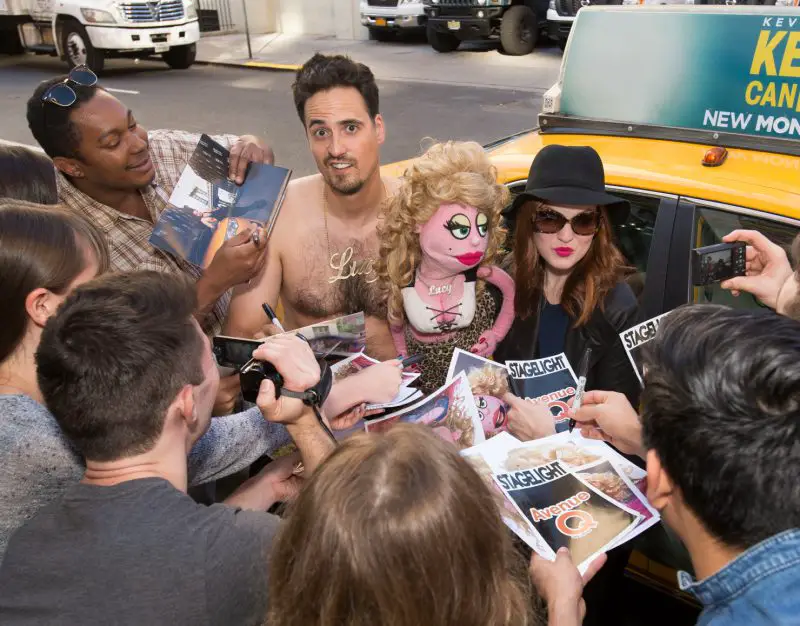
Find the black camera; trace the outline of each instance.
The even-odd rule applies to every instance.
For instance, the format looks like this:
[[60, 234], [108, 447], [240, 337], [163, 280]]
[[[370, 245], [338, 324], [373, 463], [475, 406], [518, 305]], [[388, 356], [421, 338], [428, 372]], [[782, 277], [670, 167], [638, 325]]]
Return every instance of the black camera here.
[[276, 399], [283, 395], [300, 399], [308, 405], [321, 406], [329, 394], [333, 380], [332, 373], [326, 361], [321, 359], [317, 360], [320, 367], [320, 380], [315, 386], [303, 392], [293, 392], [283, 389], [283, 378], [274, 365], [268, 362], [252, 359], [239, 369], [242, 394], [245, 401], [255, 403], [263, 380], [268, 379], [272, 381], [275, 388]]

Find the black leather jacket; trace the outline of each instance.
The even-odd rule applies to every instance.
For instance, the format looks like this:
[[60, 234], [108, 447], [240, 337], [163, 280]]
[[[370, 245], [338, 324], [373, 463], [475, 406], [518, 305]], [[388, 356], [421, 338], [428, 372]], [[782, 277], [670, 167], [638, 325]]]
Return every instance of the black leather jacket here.
[[[588, 322], [581, 327], [573, 328], [574, 320], [570, 319], [570, 326], [566, 334], [564, 351], [577, 376], [581, 358], [587, 346], [592, 348], [586, 386], [587, 390], [600, 390], [615, 391], [625, 394], [633, 407], [638, 407], [641, 386], [619, 338], [619, 333], [642, 321], [637, 299], [627, 283], [620, 282], [609, 292], [604, 301], [604, 310], [596, 309]], [[508, 334], [495, 350], [494, 359], [502, 364], [509, 360], [528, 360], [538, 358], [537, 343], [539, 312], [524, 320], [515, 319]]]

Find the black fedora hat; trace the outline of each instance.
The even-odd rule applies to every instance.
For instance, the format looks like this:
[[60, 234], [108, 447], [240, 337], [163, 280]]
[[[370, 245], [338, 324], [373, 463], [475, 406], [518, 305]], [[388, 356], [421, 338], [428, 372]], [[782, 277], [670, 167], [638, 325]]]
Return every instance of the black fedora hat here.
[[[511, 218], [520, 206], [530, 200], [538, 200], [561, 205], [595, 205], [622, 209], [626, 216], [630, 206], [627, 201], [606, 192], [605, 185], [604, 167], [599, 155], [592, 147], [584, 146], [548, 145], [538, 152], [531, 165], [525, 189], [503, 212]], [[613, 216], [618, 219], [623, 216]]]

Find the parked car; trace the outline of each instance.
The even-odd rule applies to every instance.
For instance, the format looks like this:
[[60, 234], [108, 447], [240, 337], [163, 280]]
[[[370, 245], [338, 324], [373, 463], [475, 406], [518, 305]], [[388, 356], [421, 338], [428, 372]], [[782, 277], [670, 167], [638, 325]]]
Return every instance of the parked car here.
[[362, 0], [360, 4], [361, 23], [369, 29], [370, 38], [381, 41], [390, 39], [400, 32], [407, 32], [424, 31], [426, 19], [422, 0]]
[[509, 55], [524, 55], [532, 52], [536, 45], [540, 33], [546, 26], [548, 0], [424, 0], [427, 27], [426, 31], [428, 42], [437, 52], [450, 52], [456, 50], [462, 41], [471, 41], [498, 40], [502, 50]]

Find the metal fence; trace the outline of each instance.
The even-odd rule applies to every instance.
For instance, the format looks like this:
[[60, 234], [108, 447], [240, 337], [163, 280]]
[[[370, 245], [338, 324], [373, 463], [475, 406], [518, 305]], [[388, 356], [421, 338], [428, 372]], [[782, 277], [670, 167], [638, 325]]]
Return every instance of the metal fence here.
[[234, 25], [231, 14], [229, 0], [199, 0], [198, 10], [199, 24], [201, 32], [211, 32], [232, 30]]

